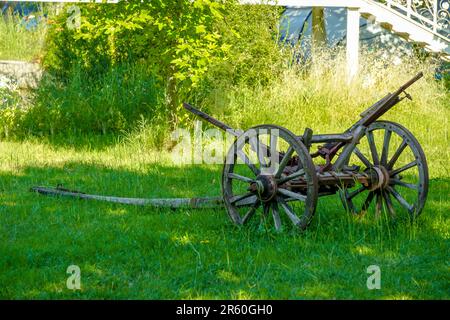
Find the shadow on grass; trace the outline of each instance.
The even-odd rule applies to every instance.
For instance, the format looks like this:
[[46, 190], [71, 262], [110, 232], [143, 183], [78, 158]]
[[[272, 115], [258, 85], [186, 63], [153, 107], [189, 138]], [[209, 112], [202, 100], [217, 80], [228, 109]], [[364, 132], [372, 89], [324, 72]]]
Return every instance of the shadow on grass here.
[[220, 192], [219, 178], [220, 174], [220, 166], [169, 166], [152, 163], [143, 165], [136, 170], [121, 169], [114, 169], [105, 165], [71, 162], [66, 162], [61, 166], [31, 167], [21, 168], [21, 175], [9, 175], [4, 172], [0, 173], [1, 179], [0, 185], [3, 190], [13, 191], [15, 186], [20, 186], [18, 193], [37, 185], [54, 186], [60, 184], [67, 188], [79, 190], [88, 193], [103, 193], [116, 196], [137, 197], [189, 197], [205, 195], [218, 196]]

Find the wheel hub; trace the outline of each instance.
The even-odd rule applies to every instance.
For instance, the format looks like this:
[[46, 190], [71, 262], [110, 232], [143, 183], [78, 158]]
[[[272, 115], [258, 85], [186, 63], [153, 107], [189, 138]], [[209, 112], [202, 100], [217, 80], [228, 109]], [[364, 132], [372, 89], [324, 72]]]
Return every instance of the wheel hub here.
[[277, 192], [277, 184], [274, 176], [272, 175], [260, 175], [256, 178], [255, 185], [256, 191], [259, 199], [264, 202], [267, 202], [274, 198]]
[[383, 166], [375, 166], [370, 168], [367, 172], [371, 178], [371, 183], [368, 189], [371, 191], [379, 189], [383, 189], [387, 187], [389, 183], [389, 178], [390, 178], [388, 170]]

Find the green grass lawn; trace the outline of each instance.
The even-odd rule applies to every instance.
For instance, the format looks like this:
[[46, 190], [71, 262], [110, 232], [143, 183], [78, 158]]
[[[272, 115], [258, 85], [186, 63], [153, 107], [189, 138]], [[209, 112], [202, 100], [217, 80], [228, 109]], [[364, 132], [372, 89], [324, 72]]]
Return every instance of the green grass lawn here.
[[[320, 199], [312, 224], [303, 234], [287, 227], [280, 233], [256, 223], [240, 228], [232, 224], [224, 209], [159, 209], [43, 196], [30, 192], [31, 186], [62, 186], [94, 194], [142, 198], [220, 196], [221, 165], [173, 165], [169, 152], [153, 150], [170, 126], [162, 115], [170, 110], [164, 104], [158, 105], [158, 90], [145, 72], [136, 77], [126, 69], [115, 69], [93, 81], [73, 71], [65, 87], [58, 82], [41, 83], [42, 89], [30, 101], [35, 110], [12, 101], [8, 107], [0, 96], [0, 138], [7, 136], [10, 141], [0, 141], [0, 299], [334, 299], [450, 299], [450, 200], [449, 139], [450, 97], [448, 88], [435, 79], [435, 65], [410, 58], [397, 66], [377, 58], [377, 51], [361, 53], [359, 75], [349, 84], [346, 78], [345, 51], [315, 56], [311, 65], [290, 66], [284, 62], [277, 66], [271, 65], [276, 56], [265, 43], [264, 36], [256, 35], [248, 47], [236, 42], [236, 52], [222, 64], [208, 66], [212, 71], [201, 85], [188, 94], [191, 103], [236, 128], [245, 128], [264, 123], [279, 124], [301, 135], [307, 125], [317, 134], [341, 132], [357, 120], [358, 114], [388, 92], [392, 92], [419, 71], [425, 72], [425, 77], [407, 90], [415, 100], [401, 103], [384, 118], [406, 126], [419, 140], [427, 157], [430, 176], [428, 199], [421, 217], [412, 223], [406, 219], [374, 218], [373, 209], [361, 219], [346, 212], [337, 195]], [[47, 29], [52, 19], [44, 20], [36, 29], [26, 30], [21, 17], [0, 17], [0, 59], [41, 61], [45, 54]], [[104, 136], [17, 139], [35, 134], [45, 136], [69, 135], [74, 132], [121, 132], [130, 129], [123, 139]], [[81, 268], [81, 290], [69, 290], [66, 285], [70, 264]], [[381, 290], [367, 289], [368, 267], [376, 264], [381, 270]], [[159, 70], [159, 61], [148, 61], [144, 69]], [[260, 19], [253, 19], [258, 24], [241, 29], [243, 34], [260, 27]], [[192, 119], [180, 113], [180, 123], [192, 126]], [[131, 111], [146, 115], [138, 125]], [[253, 83], [260, 75], [272, 80]], [[256, 64], [256, 57], [269, 57]], [[130, 127], [122, 125], [125, 120], [130, 121]]]
[[[295, 299], [323, 298], [328, 299], [399, 299], [450, 298], [449, 248], [450, 222], [449, 178], [444, 174], [431, 174], [429, 196], [424, 212], [416, 222], [376, 220], [369, 214], [363, 219], [354, 218], [345, 212], [337, 196], [320, 199], [315, 218], [306, 233], [299, 234], [289, 229], [279, 234], [271, 229], [233, 227], [224, 209], [178, 210], [147, 208], [88, 201], [45, 197], [29, 192], [31, 186], [41, 185], [54, 186], [60, 183], [67, 187], [91, 193], [135, 197], [182, 197], [219, 195], [221, 166], [173, 166], [167, 152], [158, 152], [116, 141], [92, 139], [79, 144], [35, 141], [0, 142], [0, 298], [64, 299], [75, 298], [201, 299], [205, 298], [272, 299], [286, 298]], [[73, 291], [66, 288], [68, 265], [78, 265], [81, 269], [81, 290]], [[370, 264], [381, 267], [381, 290], [368, 290], [366, 284]], [[436, 163], [430, 162], [430, 172], [436, 172]]]

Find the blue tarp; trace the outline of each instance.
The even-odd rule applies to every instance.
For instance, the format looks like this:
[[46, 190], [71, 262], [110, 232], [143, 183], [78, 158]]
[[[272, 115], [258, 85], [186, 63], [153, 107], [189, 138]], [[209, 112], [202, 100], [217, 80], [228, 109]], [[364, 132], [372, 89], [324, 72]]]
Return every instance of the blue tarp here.
[[39, 5], [35, 2], [0, 2], [1, 5], [0, 5], [2, 13], [6, 13], [4, 12], [9, 8], [11, 8], [14, 13], [19, 14], [22, 16], [28, 16], [28, 15], [38, 11], [39, 9]]

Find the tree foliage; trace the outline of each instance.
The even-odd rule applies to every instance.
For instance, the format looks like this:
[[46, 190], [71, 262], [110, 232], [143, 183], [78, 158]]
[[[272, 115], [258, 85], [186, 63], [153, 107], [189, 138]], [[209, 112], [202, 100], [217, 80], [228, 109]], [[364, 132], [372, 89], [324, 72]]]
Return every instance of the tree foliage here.
[[[232, 87], [266, 86], [276, 79], [286, 64], [286, 52], [278, 42], [278, 27], [280, 7], [264, 5], [240, 5], [237, 0], [182, 0], [172, 1], [155, 0], [151, 1], [121, 1], [117, 4], [67, 4], [59, 15], [50, 17], [51, 24], [46, 41], [44, 66], [53, 80], [42, 82], [35, 104], [47, 112], [31, 112], [28, 118], [39, 117], [34, 121], [29, 121], [32, 128], [28, 132], [63, 132], [68, 129], [82, 132], [93, 131], [105, 133], [129, 130], [141, 118], [155, 126], [163, 125], [168, 131], [181, 122], [185, 122], [190, 115], [179, 108], [182, 101], [190, 101], [213, 113], [219, 108], [225, 110], [228, 103], [227, 95]], [[147, 78], [146, 85], [154, 86], [145, 90], [134, 80]], [[134, 85], [143, 92], [139, 93], [129, 88]], [[40, 116], [41, 114], [56, 115], [50, 118]], [[125, 90], [119, 90], [117, 86], [126, 86]], [[80, 11], [80, 20], [75, 14]]]
[[48, 51], [45, 62], [49, 70], [63, 78], [69, 74], [75, 65], [81, 65], [89, 75], [96, 75], [117, 64], [131, 60], [146, 64], [153, 70], [160, 83], [166, 90], [167, 104], [174, 116], [179, 105], [179, 97], [190, 88], [197, 85], [211, 63], [225, 56], [229, 46], [221, 41], [221, 36], [217, 28], [218, 22], [224, 18], [224, 3], [210, 0], [180, 0], [174, 1], [154, 0], [152, 1], [121, 1], [115, 5], [86, 4], [81, 7], [81, 22], [79, 28], [68, 28], [65, 22], [72, 17], [66, 12], [56, 19], [54, 27], [50, 33]]

